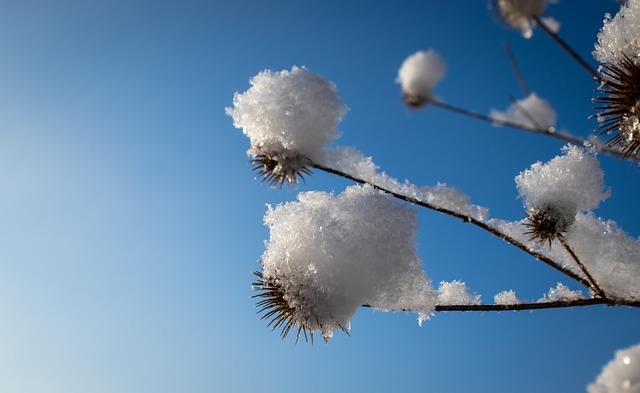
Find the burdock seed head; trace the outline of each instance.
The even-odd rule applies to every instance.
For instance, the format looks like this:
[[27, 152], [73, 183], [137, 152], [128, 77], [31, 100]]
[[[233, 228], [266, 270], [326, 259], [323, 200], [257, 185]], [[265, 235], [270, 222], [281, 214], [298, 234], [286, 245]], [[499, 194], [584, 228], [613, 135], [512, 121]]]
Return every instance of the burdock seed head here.
[[602, 94], [593, 100], [599, 105], [595, 109], [602, 111], [595, 116], [599, 120], [598, 135], [613, 135], [607, 142], [608, 146], [617, 150], [620, 158], [625, 159], [630, 159], [634, 162], [640, 160], [640, 67], [630, 58], [622, 53], [622, 58], [617, 64], [603, 64], [600, 70], [604, 80], [601, 85], [596, 91]]
[[531, 208], [525, 212], [529, 222], [523, 224], [529, 229], [524, 233], [530, 235], [530, 240], [542, 243], [548, 242], [550, 247], [552, 242], [558, 238], [562, 238], [576, 218], [567, 214], [567, 210], [549, 204], [540, 208], [536, 206]]
[[282, 187], [285, 183], [298, 185], [299, 180], [304, 181], [304, 176], [313, 174], [309, 168], [311, 161], [304, 156], [295, 152], [284, 150], [272, 150], [270, 151], [264, 150], [254, 156], [250, 161], [253, 166], [253, 170], [262, 181], [267, 183], [273, 187], [277, 186]]

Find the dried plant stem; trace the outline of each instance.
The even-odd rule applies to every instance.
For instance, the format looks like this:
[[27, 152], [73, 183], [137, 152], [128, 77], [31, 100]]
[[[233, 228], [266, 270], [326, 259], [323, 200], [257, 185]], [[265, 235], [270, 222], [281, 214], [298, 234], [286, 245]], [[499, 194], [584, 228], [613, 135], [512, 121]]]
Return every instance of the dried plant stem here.
[[601, 75], [583, 58], [561, 38], [554, 32], [544, 23], [539, 16], [535, 15], [534, 14], [533, 18], [546, 34], [548, 35], [564, 50], [577, 62], [597, 81], [601, 81], [602, 79]]
[[585, 298], [587, 299], [564, 300], [548, 302], [542, 302], [514, 304], [459, 305], [436, 305], [435, 311], [439, 312], [448, 311], [517, 311], [541, 309], [545, 309], [564, 308], [589, 306], [602, 304], [612, 306], [617, 306], [640, 307], [640, 302], [636, 301], [621, 301], [614, 304], [607, 299], [601, 298]]
[[[584, 147], [587, 143], [594, 149], [599, 152], [615, 156], [620, 156], [620, 150], [603, 145], [588, 142], [581, 138], [562, 133], [558, 133], [552, 128], [545, 129], [526, 126], [518, 123], [506, 121], [476, 112], [462, 108], [434, 99], [429, 103], [442, 109], [447, 110], [462, 115], [479, 120], [507, 127], [536, 133], [551, 137], [574, 145]], [[522, 112], [520, 108], [517, 109]]]
[[523, 76], [517, 64], [515, 57], [512, 52], [509, 44], [506, 41], [502, 44], [518, 82], [524, 95], [525, 96], [529, 96], [530, 92], [526, 84]]
[[564, 134], [556, 133], [553, 128], [548, 128], [546, 129], [541, 127], [537, 128], [524, 125], [517, 123], [495, 118], [490, 116], [462, 108], [437, 100], [432, 100], [430, 103], [440, 108], [475, 119], [498, 125], [545, 135], [579, 146], [583, 146], [585, 142], [583, 139]]
[[579, 267], [580, 269], [586, 277], [590, 284], [589, 286], [593, 291], [596, 295], [600, 297], [606, 301], [608, 300], [604, 292], [597, 283], [596, 281], [581, 261], [580, 259], [563, 237], [557, 237], [558, 241], [569, 254]]
[[[591, 306], [596, 305], [623, 306], [634, 307], [640, 308], [640, 301], [621, 301], [613, 303], [603, 298], [581, 298], [583, 299], [563, 300], [544, 302], [540, 302], [513, 304], [490, 304], [468, 305], [435, 305], [435, 312], [449, 312], [454, 311], [469, 312], [510, 311], [522, 311], [527, 310], [550, 309]], [[371, 305], [364, 305], [361, 307], [371, 308]]]
[[510, 236], [487, 224], [470, 216], [440, 207], [431, 204], [420, 200], [403, 195], [367, 181], [348, 174], [338, 170], [315, 163], [310, 163], [311, 167], [348, 179], [361, 184], [367, 184], [394, 197], [407, 202], [457, 218], [476, 226], [486, 231], [529, 254], [565, 275], [590, 288], [591, 283], [587, 280], [570, 270], [562, 266], [552, 259], [531, 249], [524, 244]]

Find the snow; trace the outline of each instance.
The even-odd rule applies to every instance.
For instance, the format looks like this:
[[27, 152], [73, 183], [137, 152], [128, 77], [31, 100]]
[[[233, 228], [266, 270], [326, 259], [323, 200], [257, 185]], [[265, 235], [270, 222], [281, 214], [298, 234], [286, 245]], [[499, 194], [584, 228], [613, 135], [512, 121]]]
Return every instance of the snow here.
[[517, 305], [523, 303], [517, 297], [515, 291], [511, 290], [507, 290], [499, 293], [494, 296], [494, 303], [500, 305]]
[[226, 108], [226, 113], [233, 118], [234, 127], [241, 128], [252, 144], [247, 153], [253, 157], [266, 153], [273, 154], [286, 154], [291, 151], [313, 160], [320, 160], [323, 156], [322, 148], [330, 143], [339, 136], [337, 125], [348, 110], [337, 96], [335, 85], [304, 67], [294, 67], [289, 71], [274, 72], [266, 70], [253, 77], [250, 82], [251, 86], [245, 93], [235, 93], [232, 108]]
[[554, 288], [550, 288], [547, 294], [545, 294], [542, 298], [538, 300], [539, 303], [543, 303], [559, 301], [570, 301], [574, 300], [583, 299], [584, 297], [580, 291], [570, 290], [568, 287], [561, 283], [557, 283], [557, 286]]
[[566, 237], [569, 243], [598, 284], [608, 297], [632, 301], [640, 301], [640, 239], [634, 238], [625, 233], [613, 220], [606, 221], [597, 217], [592, 213], [584, 213], [578, 215], [574, 224]]
[[497, 121], [494, 123], [499, 126], [501, 122], [508, 122], [517, 124], [522, 126], [545, 131], [548, 130], [552, 132], [555, 131], [556, 119], [557, 116], [555, 111], [546, 100], [539, 97], [534, 93], [530, 93], [527, 97], [512, 104], [504, 113], [493, 108], [488, 115]]
[[418, 229], [415, 210], [370, 186], [351, 186], [338, 196], [318, 191], [299, 193], [297, 201], [269, 208], [264, 220], [270, 231], [270, 238], [261, 259], [264, 278], [276, 283], [284, 290], [286, 302], [296, 311], [291, 317], [297, 325], [304, 326], [310, 331], [320, 331], [325, 339], [329, 340], [337, 328], [348, 330], [353, 315], [362, 304], [384, 311], [412, 311], [418, 313], [420, 322], [427, 319], [434, 310], [436, 295], [416, 253], [415, 237]]
[[475, 293], [471, 293], [465, 282], [457, 280], [450, 281], [452, 282], [441, 281], [438, 290], [438, 305], [481, 305], [481, 295], [476, 295]]
[[523, 199], [527, 208], [552, 206], [563, 210], [566, 216], [572, 220], [578, 211], [589, 211], [598, 207], [599, 203], [609, 197], [609, 192], [605, 190], [604, 185], [603, 172], [595, 155], [590, 153], [579, 147], [567, 144], [563, 149], [563, 155], [554, 158], [545, 164], [538, 162], [532, 165], [530, 169], [520, 173], [516, 178], [516, 182], [519, 194]]
[[597, 377], [596, 381], [590, 384], [587, 388], [588, 393], [640, 393], [640, 343], [630, 347], [616, 351], [615, 356], [611, 361], [604, 366], [601, 374]]
[[423, 105], [432, 98], [432, 90], [439, 81], [444, 77], [446, 70], [446, 65], [443, 59], [435, 52], [431, 48], [427, 51], [419, 51], [411, 55], [405, 59], [399, 70], [396, 82], [401, 84], [405, 102], [409, 103], [409, 100], [415, 100], [413, 106], [419, 106]]
[[622, 6], [619, 12], [612, 18], [610, 14], [606, 14], [602, 28], [598, 35], [598, 41], [595, 45], [595, 49], [593, 53], [595, 59], [601, 63], [616, 64], [623, 58], [623, 54], [630, 58], [638, 65], [640, 65], [640, 42], [636, 39], [629, 39], [629, 37], [640, 37], [640, 0], [628, 0], [625, 6]]

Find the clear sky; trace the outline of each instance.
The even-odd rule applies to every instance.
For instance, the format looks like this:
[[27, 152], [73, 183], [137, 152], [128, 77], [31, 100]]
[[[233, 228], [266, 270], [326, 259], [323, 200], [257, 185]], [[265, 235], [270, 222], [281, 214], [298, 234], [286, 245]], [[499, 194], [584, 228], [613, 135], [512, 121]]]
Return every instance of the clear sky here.
[[[338, 331], [329, 345], [285, 342], [256, 315], [250, 283], [269, 233], [262, 223], [266, 205], [294, 200], [299, 190], [341, 191], [351, 183], [319, 172], [297, 189], [273, 190], [254, 179], [245, 153], [250, 143], [225, 113], [236, 91], [246, 91], [250, 77], [265, 69], [280, 70], [304, 65], [334, 82], [350, 111], [339, 127], [343, 134], [336, 144], [357, 147], [390, 174], [423, 186], [441, 182], [463, 189], [475, 203], [490, 207], [493, 216], [516, 221], [524, 215], [513, 178], [522, 170], [560, 154], [562, 143], [542, 136], [487, 125], [433, 108], [414, 112], [403, 107], [395, 77], [404, 58], [418, 50], [433, 48], [447, 61], [448, 73], [434, 92], [448, 102], [482, 112], [509, 107], [509, 95], [522, 96], [501, 44], [509, 41], [530, 89], [549, 101], [558, 113], [558, 127], [586, 138], [595, 127], [591, 98], [596, 84], [539, 29], [529, 41], [498, 23], [483, 0], [419, 1], [83, 1], [4, 0], [0, 8], [0, 377], [0, 391], [14, 393], [269, 392], [583, 392], [616, 350], [640, 342], [640, 312], [636, 309], [589, 308], [512, 313], [441, 313], [419, 328], [416, 315], [360, 310], [353, 319], [351, 338]], [[559, 281], [575, 289], [583, 289], [532, 258], [473, 227], [435, 213], [420, 211], [419, 253], [432, 281], [462, 279], [488, 303], [501, 290], [514, 289], [522, 299], [538, 299]], [[640, 236], [640, 172], [628, 163], [604, 155], [600, 160], [613, 195], [596, 213], [618, 222], [630, 235]], [[562, 23], [560, 34], [595, 65], [590, 55], [605, 12], [617, 12], [616, 0], [564, 0], [547, 11]]]

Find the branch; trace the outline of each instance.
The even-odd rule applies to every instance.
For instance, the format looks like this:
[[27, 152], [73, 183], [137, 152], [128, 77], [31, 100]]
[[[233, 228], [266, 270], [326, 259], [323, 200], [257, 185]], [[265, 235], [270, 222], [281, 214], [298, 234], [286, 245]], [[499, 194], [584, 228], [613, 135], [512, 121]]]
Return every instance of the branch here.
[[589, 298], [587, 299], [563, 300], [548, 302], [532, 303], [510, 304], [462, 305], [436, 305], [435, 311], [439, 312], [446, 311], [507, 311], [517, 311], [541, 309], [548, 309], [589, 306], [602, 304], [612, 306], [619, 306], [640, 307], [640, 301], [621, 301], [614, 303], [609, 303], [607, 299], [601, 298]]
[[572, 48], [562, 39], [558, 35], [558, 34], [550, 30], [548, 26], [541, 19], [538, 15], [534, 15], [533, 18], [546, 34], [548, 35], [564, 50], [576, 61], [597, 81], [602, 81], [601, 75], [583, 58]]
[[[459, 311], [464, 312], [469, 311], [473, 312], [506, 311], [518, 311], [542, 309], [551, 309], [577, 307], [581, 307], [597, 305], [620, 306], [636, 307], [640, 308], [640, 301], [625, 301], [623, 300], [612, 303], [603, 298], [584, 298], [586, 299], [563, 300], [543, 302], [512, 304], [491, 304], [469, 305], [435, 305], [435, 312]], [[372, 306], [366, 304], [361, 307], [372, 308]], [[410, 310], [402, 310], [410, 312]]]
[[541, 128], [532, 127], [521, 124], [500, 119], [462, 108], [435, 99], [431, 99], [430, 103], [437, 107], [465, 116], [494, 124], [535, 133], [551, 137], [574, 145], [583, 147], [588, 144], [599, 152], [615, 156], [620, 156], [621, 154], [619, 150], [608, 146], [592, 143], [578, 137], [562, 133], [557, 133], [554, 128]]
[[512, 51], [509, 44], [506, 41], [502, 44], [510, 63], [518, 82], [523, 92], [524, 96], [529, 96], [530, 92], [526, 84], [523, 76], [518, 66]]
[[445, 214], [459, 219], [481, 228], [482, 229], [518, 248], [555, 269], [585, 286], [590, 287], [591, 283], [567, 268], [564, 267], [552, 259], [531, 249], [524, 244], [514, 238], [479, 220], [472, 217], [413, 198], [398, 193], [335, 169], [311, 162], [310, 166], [317, 169], [348, 179], [361, 184], [367, 184], [377, 189], [403, 201]]

